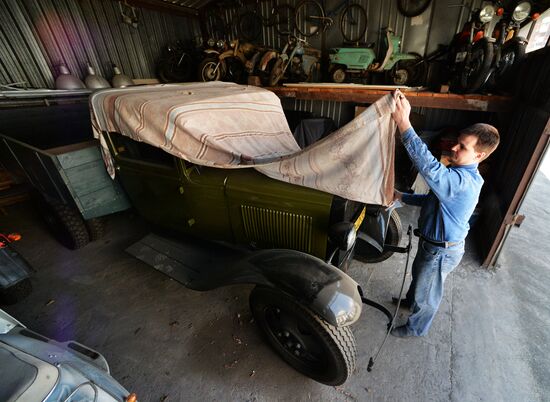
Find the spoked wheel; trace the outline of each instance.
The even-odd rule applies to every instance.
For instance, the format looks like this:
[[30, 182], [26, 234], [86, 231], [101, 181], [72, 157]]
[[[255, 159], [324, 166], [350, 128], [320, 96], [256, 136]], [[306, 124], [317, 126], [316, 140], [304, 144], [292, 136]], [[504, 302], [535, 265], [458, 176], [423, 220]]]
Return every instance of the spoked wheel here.
[[271, 346], [288, 364], [301, 373], [321, 383], [329, 385], [341, 385], [348, 379], [355, 369], [356, 359], [356, 345], [354, 336], [349, 327], [334, 327], [284, 293], [273, 289], [259, 286], [254, 288], [250, 296], [250, 306], [255, 320]]
[[279, 35], [283, 36], [287, 36], [293, 33], [294, 27], [294, 22], [295, 8], [288, 4], [281, 4], [273, 8], [272, 15], [275, 27]]
[[487, 38], [482, 38], [476, 42], [472, 48], [471, 53], [467, 58], [460, 76], [461, 89], [467, 92], [474, 92], [481, 88], [481, 87], [488, 79], [493, 58], [493, 54], [494, 50], [493, 45]]
[[182, 82], [191, 81], [194, 69], [191, 56], [184, 52], [179, 54], [173, 54], [166, 58], [161, 60], [158, 65], [158, 74], [161, 82]]
[[[354, 251], [354, 258], [361, 262], [370, 263], [375, 263], [384, 261], [393, 255], [393, 251], [380, 252], [366, 241], [362, 239], [359, 232]], [[399, 216], [396, 210], [393, 210], [391, 214], [385, 240], [385, 244], [396, 246], [399, 244], [402, 236], [402, 224]], [[360, 227], [358, 231], [362, 232], [362, 227]]]
[[409, 17], [414, 17], [419, 15], [423, 13], [427, 9], [430, 4], [431, 0], [398, 0], [397, 4], [399, 10], [404, 16]]
[[341, 15], [340, 22], [340, 29], [344, 39], [349, 42], [358, 42], [364, 39], [365, 33], [367, 29], [367, 12], [360, 4], [349, 4], [344, 10]]
[[270, 73], [269, 80], [269, 86], [274, 86], [278, 84], [282, 78], [284, 74], [284, 63], [283, 59], [279, 58], [275, 63]]
[[252, 42], [258, 39], [262, 32], [263, 22], [261, 17], [258, 13], [251, 11], [247, 11], [239, 17], [238, 25], [238, 36], [246, 41]]
[[510, 40], [504, 44], [501, 51], [501, 55], [499, 65], [496, 71], [496, 78], [497, 84], [503, 87], [510, 84], [511, 79], [516, 76], [520, 62], [525, 56], [526, 44], [524, 38], [517, 37]]
[[426, 63], [422, 61], [422, 57], [418, 54], [414, 54], [415, 58], [416, 59], [400, 61], [390, 70], [391, 83], [395, 85], [416, 86], [425, 84], [426, 70]]
[[219, 63], [217, 59], [211, 58], [207, 58], [200, 63], [199, 68], [198, 75], [200, 80], [204, 82], [220, 80], [221, 76], [221, 66], [222, 65], [218, 66]]
[[324, 10], [319, 2], [312, 0], [302, 1], [296, 8], [295, 15], [295, 22], [298, 32], [305, 37], [309, 37], [318, 34], [322, 29], [324, 24], [325, 18]]
[[337, 67], [337, 68], [333, 70], [331, 74], [332, 80], [336, 83], [343, 83], [346, 79], [346, 69], [343, 67]]

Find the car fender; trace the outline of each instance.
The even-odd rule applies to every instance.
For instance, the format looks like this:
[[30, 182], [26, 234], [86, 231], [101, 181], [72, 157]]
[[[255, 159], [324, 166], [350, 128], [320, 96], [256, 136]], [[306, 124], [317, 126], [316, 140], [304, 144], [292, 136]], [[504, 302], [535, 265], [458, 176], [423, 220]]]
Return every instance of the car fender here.
[[283, 292], [294, 298], [334, 326], [345, 326], [350, 325], [357, 321], [361, 313], [362, 303], [358, 285], [354, 280], [342, 271], [318, 258], [299, 251], [284, 249], [270, 249], [250, 253], [232, 264], [214, 272], [210, 271], [198, 277], [185, 285], [196, 290], [209, 290], [227, 285], [247, 283], [270, 287]]

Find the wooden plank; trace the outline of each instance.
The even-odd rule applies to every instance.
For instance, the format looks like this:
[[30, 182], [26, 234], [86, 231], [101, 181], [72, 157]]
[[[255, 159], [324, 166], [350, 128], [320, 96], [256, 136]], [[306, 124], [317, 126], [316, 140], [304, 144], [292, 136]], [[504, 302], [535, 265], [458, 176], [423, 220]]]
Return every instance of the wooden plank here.
[[93, 146], [98, 146], [98, 142], [95, 140], [91, 140], [72, 144], [70, 144], [54, 148], [43, 150], [47, 153], [51, 155], [60, 155], [86, 148]]
[[130, 204], [125, 195], [115, 182], [109, 186], [102, 189], [99, 189], [91, 193], [84, 195], [79, 198], [79, 202], [82, 206], [82, 210], [81, 212], [84, 219], [89, 219], [104, 216], [113, 213], [125, 210], [130, 208]]
[[80, 197], [105, 187], [112, 186], [112, 180], [108, 175], [104, 165], [103, 160], [96, 160], [91, 162], [75, 166], [69, 169], [65, 169], [64, 172], [68, 182], [67, 185], [75, 197]]
[[[409, 91], [406, 95], [412, 106], [443, 109], [465, 110], [495, 112], [500, 112], [513, 110], [513, 103], [512, 98], [504, 96], [466, 95], [426, 92], [417, 92]], [[283, 98], [292, 98], [308, 100], [321, 100], [362, 103], [373, 103], [381, 97], [389, 93], [387, 90], [358, 88], [357, 86], [351, 86], [348, 88], [334, 88], [312, 87], [302, 86], [304, 87], [278, 87], [266, 88]]]
[[[71, 169], [78, 166], [87, 164], [93, 162], [99, 161], [103, 162], [99, 148], [97, 142], [91, 142], [87, 147], [76, 149], [67, 148], [63, 147], [68, 152], [54, 156], [59, 162], [62, 169], [67, 170]], [[83, 145], [82, 143], [75, 145]]]

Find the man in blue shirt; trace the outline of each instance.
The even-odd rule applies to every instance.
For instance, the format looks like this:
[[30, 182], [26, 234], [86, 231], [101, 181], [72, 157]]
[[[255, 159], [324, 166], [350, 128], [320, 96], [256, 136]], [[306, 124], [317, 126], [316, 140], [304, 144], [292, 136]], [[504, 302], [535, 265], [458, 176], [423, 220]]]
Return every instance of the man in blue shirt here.
[[394, 94], [396, 102], [396, 109], [392, 116], [396, 123], [404, 146], [413, 163], [430, 188], [429, 194], [421, 195], [395, 192], [395, 198], [407, 204], [421, 207], [417, 233], [420, 238], [417, 252], [412, 269], [412, 281], [402, 305], [413, 308], [406, 324], [392, 330], [392, 335], [401, 337], [414, 336], [423, 336], [427, 334], [443, 296], [444, 281], [449, 273], [459, 264], [464, 253], [464, 241], [469, 229], [468, 222], [478, 201], [483, 180], [478, 171], [478, 164], [492, 153], [499, 144], [499, 135], [497, 129], [487, 124], [476, 124], [461, 131], [457, 143], [452, 149], [450, 168], [445, 166], [435, 159], [421, 139], [417, 135], [411, 125], [409, 118], [411, 107], [404, 95], [398, 89]]

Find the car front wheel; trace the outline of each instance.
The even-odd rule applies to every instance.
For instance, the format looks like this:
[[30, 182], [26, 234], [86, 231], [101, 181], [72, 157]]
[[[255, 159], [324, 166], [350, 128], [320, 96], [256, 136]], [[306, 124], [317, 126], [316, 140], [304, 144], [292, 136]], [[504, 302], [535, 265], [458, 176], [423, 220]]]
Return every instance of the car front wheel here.
[[343, 384], [351, 375], [355, 369], [356, 359], [356, 345], [354, 335], [349, 327], [336, 327], [330, 324], [289, 296], [280, 291], [271, 288], [256, 286], [250, 296], [250, 305], [254, 319], [263, 332], [272, 348], [290, 365], [299, 372], [321, 383], [334, 386]]

